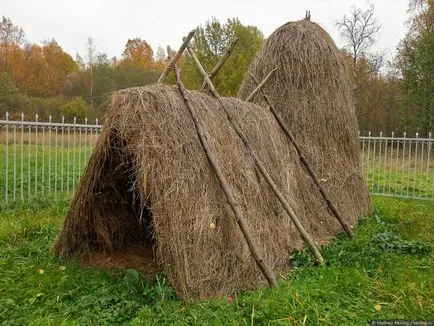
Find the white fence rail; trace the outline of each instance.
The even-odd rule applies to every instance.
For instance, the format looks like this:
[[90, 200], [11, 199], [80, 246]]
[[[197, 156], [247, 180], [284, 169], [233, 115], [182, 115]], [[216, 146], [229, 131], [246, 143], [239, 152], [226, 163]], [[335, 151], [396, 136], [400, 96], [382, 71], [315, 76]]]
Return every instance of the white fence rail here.
[[[20, 121], [10, 121], [6, 113], [6, 118], [0, 121], [0, 203], [20, 201], [30, 201], [37, 197], [60, 198], [70, 198], [74, 191], [98, 136], [102, 129], [97, 120], [92, 124], [88, 124], [87, 118], [84, 124], [78, 124], [75, 118], [72, 123], [65, 123], [64, 119], [60, 122], [53, 122], [51, 116], [47, 122], [38, 121], [37, 114], [34, 121], [25, 121], [23, 114]], [[434, 156], [433, 141], [431, 132], [427, 138], [420, 138], [417, 133], [414, 137], [409, 137], [404, 133], [402, 137], [396, 137], [393, 133], [390, 138], [383, 135], [375, 136], [370, 133], [359, 137], [364, 171], [370, 192], [374, 194], [409, 198], [428, 199], [434, 200]]]
[[97, 137], [102, 128], [97, 119], [94, 124], [89, 124], [86, 118], [84, 124], [77, 124], [75, 117], [72, 123], [65, 123], [64, 117], [60, 123], [53, 122], [51, 116], [48, 122], [39, 122], [37, 114], [34, 121], [25, 121], [23, 113], [20, 121], [10, 121], [6, 112], [6, 120], [0, 120], [0, 202], [19, 201], [31, 200], [38, 197], [69, 198], [75, 190], [79, 178], [87, 161]]
[[415, 137], [410, 137], [404, 132], [403, 137], [395, 137], [394, 133], [389, 137], [384, 136], [381, 132], [379, 136], [374, 136], [370, 133], [366, 136], [359, 136], [361, 146], [362, 160], [363, 167], [370, 192], [375, 194], [408, 198], [427, 199], [434, 199], [434, 152], [432, 135], [430, 132], [427, 138], [420, 138], [417, 132]]

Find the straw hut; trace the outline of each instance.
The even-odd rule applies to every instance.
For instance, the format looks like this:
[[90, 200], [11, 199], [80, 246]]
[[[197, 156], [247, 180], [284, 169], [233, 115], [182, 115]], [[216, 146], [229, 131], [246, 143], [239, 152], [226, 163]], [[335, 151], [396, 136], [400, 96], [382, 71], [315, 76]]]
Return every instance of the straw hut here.
[[[352, 94], [352, 86], [341, 54], [331, 38], [320, 26], [308, 19], [287, 23], [276, 30], [266, 41], [253, 61], [238, 93], [239, 98], [246, 99], [257, 86], [252, 75], [259, 81], [263, 80], [273, 69], [277, 68], [276, 72], [264, 86], [263, 90], [302, 150], [321, 182], [340, 212], [350, 223], [354, 223], [357, 217], [370, 211], [371, 203], [366, 183], [362, 172], [358, 139], [358, 129]], [[251, 100], [264, 108], [268, 106], [263, 95], [259, 93]]]
[[[181, 298], [204, 298], [225, 295], [237, 290], [256, 287], [265, 281], [252, 256], [197, 135], [192, 117], [177, 87], [159, 84], [118, 91], [112, 96], [104, 126], [69, 209], [62, 229], [52, 249], [57, 256], [95, 263], [102, 257], [113, 260], [132, 258], [134, 268], [164, 273]], [[215, 98], [200, 92], [188, 92], [191, 105], [197, 114], [211, 149], [227, 180], [237, 203], [245, 215], [247, 225], [262, 257], [275, 274], [287, 271], [290, 267], [289, 259], [291, 251], [303, 248], [303, 243], [293, 223], [255, 165], [251, 157], [222, 110], [222, 104], [230, 111], [250, 141], [255, 151], [308, 232], [317, 243], [324, 243], [340, 230], [338, 222], [330, 214], [324, 201], [299, 161], [296, 153], [274, 118], [266, 108], [232, 98]]]

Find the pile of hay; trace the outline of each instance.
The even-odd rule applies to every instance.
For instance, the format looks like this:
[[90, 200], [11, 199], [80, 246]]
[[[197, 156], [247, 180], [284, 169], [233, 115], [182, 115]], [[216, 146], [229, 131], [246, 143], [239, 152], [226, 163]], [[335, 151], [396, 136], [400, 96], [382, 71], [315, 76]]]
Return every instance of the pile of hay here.
[[[153, 85], [119, 91], [112, 96], [104, 127], [71, 204], [62, 230], [53, 248], [56, 254], [63, 257], [80, 257], [94, 251], [112, 253], [131, 247], [152, 247], [159, 270], [164, 272], [181, 298], [198, 298], [224, 295], [242, 288], [250, 288], [265, 281], [250, 253], [197, 136], [191, 116], [177, 88], [165, 85]], [[201, 92], [189, 92], [193, 108], [199, 116], [212, 150], [225, 175], [238, 202], [245, 214], [248, 225], [264, 259], [276, 274], [289, 268], [289, 257], [292, 250], [301, 248], [303, 244], [292, 222], [258, 171], [240, 139], [232, 128], [217, 100]], [[321, 244], [341, 229], [334, 217], [328, 213], [324, 202], [300, 163], [293, 148], [272, 115], [262, 107], [231, 98], [222, 98], [223, 103], [236, 118], [264, 164], [314, 240]]]
[[[249, 75], [251, 73], [261, 82], [275, 67], [279, 68], [263, 89], [290, 130], [327, 190], [343, 216], [353, 223], [360, 215], [371, 211], [371, 202], [366, 183], [363, 176], [361, 165], [357, 123], [352, 96], [352, 86], [341, 54], [328, 34], [317, 24], [306, 19], [300, 21], [287, 23], [276, 30], [266, 41], [253, 61], [238, 94], [239, 98], [245, 99], [256, 88], [256, 84]], [[253, 102], [266, 108], [265, 99], [259, 94], [254, 97]]]

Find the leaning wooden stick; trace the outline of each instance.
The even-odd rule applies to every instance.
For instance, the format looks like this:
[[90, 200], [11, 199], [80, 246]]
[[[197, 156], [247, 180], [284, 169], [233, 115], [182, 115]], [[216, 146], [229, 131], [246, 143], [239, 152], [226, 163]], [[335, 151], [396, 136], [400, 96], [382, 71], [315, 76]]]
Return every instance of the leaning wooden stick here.
[[261, 91], [264, 86], [268, 81], [274, 74], [277, 70], [277, 68], [272, 69], [270, 72], [264, 79], [253, 91], [245, 100], [247, 102], [248, 102], [260, 91]]
[[272, 178], [259, 158], [239, 125], [234, 119], [221, 100], [220, 96], [214, 87], [208, 76], [191, 48], [187, 45], [187, 50], [195, 63], [198, 69], [206, 81], [211, 92], [218, 100], [226, 115], [229, 121], [238, 135], [239, 136], [250, 153], [256, 165], [263, 176], [293, 222], [305, 243], [307, 244], [320, 265], [324, 265], [324, 261], [320, 252], [319, 251], [317, 246], [313, 240], [307, 232], [295, 213], [283, 195], [280, 191]]
[[225, 194], [229, 204], [233, 211], [237, 222], [255, 261], [257, 265], [264, 275], [270, 286], [276, 286], [277, 282], [274, 273], [268, 265], [263, 259], [260, 254], [256, 244], [245, 221], [243, 213], [236, 201], [230, 189], [229, 184], [222, 172], [209, 146], [201, 125], [189, 101], [187, 92], [180, 78], [179, 71], [176, 66], [174, 67], [176, 80], [179, 90], [189, 111], [194, 123], [198, 137], [209, 161], [219, 182], [222, 189]]
[[167, 77], [170, 71], [174, 66], [177, 62], [183, 53], [187, 45], [193, 37], [196, 31], [196, 29], [194, 29], [184, 38], [183, 42], [180, 47], [176, 54], [175, 54], [165, 68], [165, 69], [159, 78], [157, 83], [163, 83]]
[[[303, 165], [307, 171], [317, 187], [328, 207], [332, 213], [340, 223], [345, 232], [349, 238], [353, 238], [353, 234], [347, 223], [345, 222], [335, 206], [324, 188], [320, 183], [315, 173], [308, 162], [303, 153], [301, 149], [296, 142], [294, 137], [291, 133], [271, 102], [269, 98], [261, 88], [260, 91], [261, 94], [265, 100], [275, 118], [282, 129], [293, 145]], [[258, 85], [260, 83], [254, 75], [250, 73], [250, 76], [254, 82]]]
[[[209, 75], [209, 79], [212, 80], [218, 73], [225, 63], [232, 53], [235, 47], [239, 40], [239, 38], [235, 38], [231, 43], [225, 52], [225, 53], [211, 71]], [[204, 81], [200, 89], [201, 90], [205, 90], [207, 86], [207, 85], [206, 81]]]

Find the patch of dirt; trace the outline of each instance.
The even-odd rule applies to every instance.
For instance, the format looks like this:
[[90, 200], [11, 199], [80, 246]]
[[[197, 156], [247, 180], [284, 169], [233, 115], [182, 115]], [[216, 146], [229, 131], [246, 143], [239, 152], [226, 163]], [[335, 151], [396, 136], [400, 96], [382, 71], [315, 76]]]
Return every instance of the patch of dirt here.
[[112, 270], [134, 269], [147, 274], [156, 274], [161, 271], [161, 269], [156, 260], [151, 245], [132, 245], [122, 249], [113, 252], [93, 251], [89, 251], [81, 256], [79, 262], [81, 266], [88, 267]]

